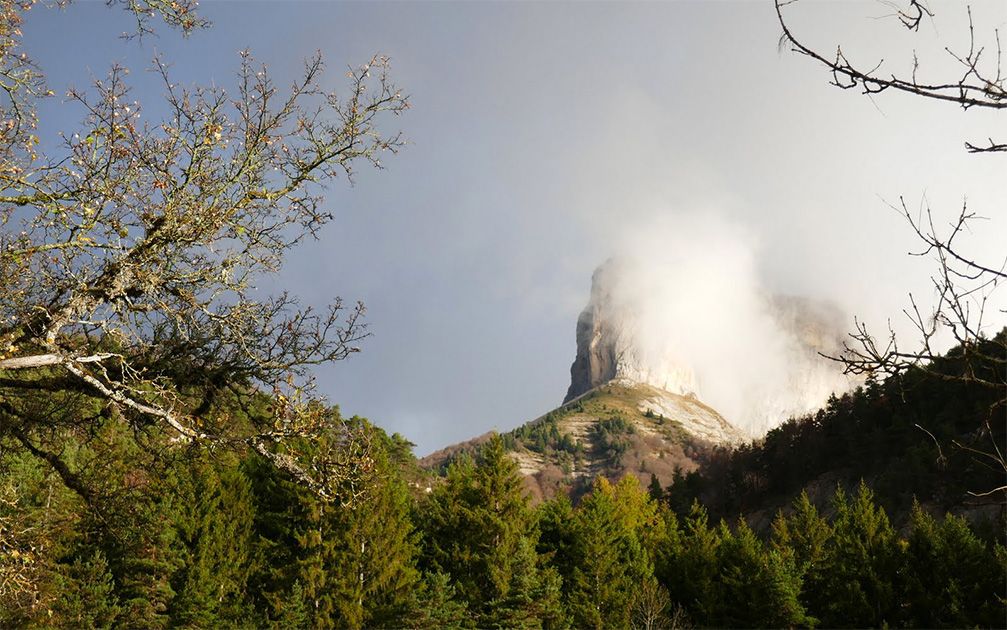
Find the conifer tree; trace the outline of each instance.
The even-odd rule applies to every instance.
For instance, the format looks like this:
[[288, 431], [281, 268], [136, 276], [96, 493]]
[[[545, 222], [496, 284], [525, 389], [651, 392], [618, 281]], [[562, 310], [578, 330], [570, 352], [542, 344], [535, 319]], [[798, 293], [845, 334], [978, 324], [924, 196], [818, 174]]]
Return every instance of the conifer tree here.
[[897, 616], [894, 582], [900, 562], [898, 540], [883, 508], [875, 505], [873, 494], [863, 481], [856, 493], [850, 500], [840, 487], [834, 497], [835, 518], [833, 524], [833, 534], [829, 542], [819, 583], [813, 586], [817, 591], [817, 607], [811, 611], [826, 626], [875, 627], [894, 622]]
[[147, 514], [145, 520], [154, 525], [152, 529], [144, 531], [143, 525], [131, 524], [122, 545], [113, 545], [116, 575], [122, 607], [121, 618], [128, 620], [143, 620], [143, 626], [150, 628], [168, 628], [171, 624], [171, 604], [177, 594], [172, 584], [172, 578], [183, 563], [181, 547], [174, 529], [158, 522], [156, 514]]
[[575, 522], [575, 512], [569, 497], [565, 494], [559, 494], [548, 501], [540, 505], [536, 511], [539, 534], [538, 543], [538, 550], [545, 562], [557, 569], [565, 585], [569, 583], [574, 568]]
[[808, 623], [799, 599], [801, 577], [791, 554], [775, 550], [767, 551], [742, 517], [733, 533], [723, 524], [720, 529], [721, 544], [718, 548], [719, 575], [715, 585], [715, 607], [711, 620], [713, 625], [727, 627], [789, 627]]
[[389, 448], [393, 443], [380, 430], [371, 429], [380, 445], [372, 452], [372, 471], [365, 479], [365, 491], [353, 507], [331, 510], [329, 527], [335, 539], [334, 553], [326, 568], [331, 573], [330, 586], [338, 596], [336, 606], [342, 627], [359, 628], [398, 627], [409, 612], [412, 592], [419, 585], [420, 575], [416, 567], [418, 548], [410, 517], [411, 503], [409, 492], [389, 453]]
[[104, 552], [117, 587], [121, 610], [119, 618], [127, 625], [133, 624], [149, 628], [166, 628], [172, 625], [172, 607], [178, 593], [176, 580], [188, 559], [188, 551], [180, 535], [179, 522], [185, 519], [182, 498], [186, 475], [180, 475], [181, 467], [173, 467], [170, 456], [155, 463], [117, 427], [109, 425], [105, 443], [95, 446], [96, 456], [107, 457], [116, 466], [106, 482], [88, 482], [95, 490], [95, 497], [84, 527]]
[[653, 569], [635, 526], [646, 518], [638, 509], [642, 506], [629, 501], [618, 501], [619, 496], [604, 477], [598, 477], [591, 494], [583, 500], [576, 513], [574, 556], [575, 564], [567, 592], [571, 617], [575, 627], [586, 628], [628, 627], [630, 620], [630, 610], [635, 590], [653, 576]]
[[652, 500], [659, 502], [663, 500], [665, 496], [665, 493], [656, 474], [652, 473], [648, 487], [648, 492]]
[[[249, 589], [252, 595], [255, 608], [266, 624], [307, 615], [309, 609], [304, 585], [299, 578], [300, 562], [307, 553], [301, 543], [315, 504], [311, 498], [297, 492], [297, 488], [257, 459], [251, 458], [242, 461], [242, 471], [251, 483], [255, 507], [253, 529], [255, 538], [253, 570], [249, 577]], [[293, 612], [302, 608], [305, 612]]]
[[963, 627], [976, 625], [994, 627], [1004, 622], [1006, 589], [1004, 583], [1007, 567], [1001, 562], [996, 562], [996, 554], [970, 530], [965, 519], [948, 514], [939, 522], [923, 510], [918, 503], [914, 503], [906, 551], [904, 591], [900, 598], [906, 605], [904, 624], [917, 627]]
[[790, 515], [778, 514], [772, 525], [772, 546], [778, 550], [790, 549], [793, 553], [795, 560], [804, 571], [814, 573], [819, 570], [826, 551], [826, 545], [831, 535], [831, 528], [828, 523], [819, 513], [817, 509], [811, 502], [806, 492], [802, 491], [793, 504], [793, 511]]
[[[618, 513], [625, 526], [634, 532], [647, 554], [648, 560], [652, 561], [660, 553], [660, 549], [672, 544], [671, 537], [677, 537], [676, 519], [668, 508], [653, 498], [649, 490], [643, 490], [636, 475], [624, 475], [611, 489]], [[666, 517], [672, 519], [671, 528], [665, 521]]]
[[406, 620], [406, 627], [419, 629], [436, 628], [451, 630], [468, 627], [470, 619], [466, 603], [458, 599], [449, 575], [442, 573], [426, 573], [415, 595], [411, 614]]
[[284, 602], [277, 607], [278, 613], [275, 620], [268, 625], [276, 630], [301, 630], [312, 627], [310, 611], [307, 606], [305, 594], [300, 582], [296, 581], [292, 586]]
[[434, 491], [422, 510], [425, 562], [430, 571], [450, 574], [459, 597], [468, 603], [471, 619], [479, 626], [513, 626], [562, 625], [562, 620], [557, 617], [539, 618], [538, 614], [559, 609], [558, 603], [545, 605], [544, 601], [558, 596], [558, 576], [553, 570], [542, 570], [536, 551], [538, 532], [516, 463], [507, 455], [502, 438], [494, 436], [479, 453], [478, 462], [463, 456], [449, 468], [445, 482]]
[[779, 562], [793, 562], [803, 585], [799, 598], [805, 610], [821, 610], [829, 599], [829, 594], [823, 590], [826, 566], [825, 561], [827, 546], [832, 535], [832, 530], [825, 518], [820, 515], [817, 509], [811, 502], [806, 492], [802, 492], [793, 504], [793, 511], [790, 515], [778, 514], [772, 525], [771, 552], [776, 554]]
[[67, 490], [44, 464], [27, 454], [0, 450], [0, 628], [28, 626], [33, 615], [46, 608], [62, 591], [61, 578], [66, 577], [69, 565], [57, 562], [62, 557], [87, 556], [94, 551], [75, 548], [80, 544], [74, 532], [79, 527], [80, 497]]
[[92, 554], [75, 560], [61, 571], [56, 579], [57, 597], [53, 604], [49, 621], [54, 626], [73, 628], [110, 628], [115, 622], [120, 612], [113, 579], [103, 553], [96, 549]]
[[268, 617], [274, 619], [289, 618], [290, 614], [282, 611], [299, 609], [298, 599], [293, 587], [298, 586], [310, 615], [312, 627], [394, 627], [404, 625], [421, 577], [415, 567], [417, 547], [410, 517], [410, 500], [408, 491], [389, 453], [389, 438], [361, 418], [351, 418], [348, 425], [371, 435], [370, 470], [362, 477], [352, 507], [326, 502], [305, 488], [278, 477], [274, 469], [259, 465], [254, 475], [258, 505], [256, 529], [260, 538], [258, 563], [262, 568], [251, 583], [263, 591]]
[[539, 565], [539, 558], [533, 546], [533, 536], [524, 536], [519, 539], [512, 570], [512, 582], [506, 595], [489, 603], [484, 614], [477, 620], [479, 627], [498, 628], [530, 628], [559, 629], [567, 627], [567, 618], [562, 606], [562, 581], [556, 568]]
[[[676, 569], [682, 550], [682, 534], [676, 514], [667, 503], [658, 503], [658, 510], [660, 520], [658, 526], [645, 537], [652, 540], [653, 550], [654, 574], [662, 588], [668, 591], [669, 578]], [[681, 605], [673, 602], [677, 606]]]
[[227, 624], [248, 623], [253, 614], [247, 598], [247, 584], [252, 562], [254, 506], [252, 500], [250, 483], [237, 469], [237, 461], [224, 457], [223, 461], [196, 463], [181, 470], [180, 474], [186, 483], [177, 490], [178, 508], [175, 525], [185, 552], [184, 564], [173, 580], [178, 593], [171, 606], [172, 626], [211, 627]]
[[720, 532], [715, 528], [710, 528], [707, 510], [695, 500], [687, 517], [683, 520], [678, 538], [679, 552], [665, 558], [661, 565], [661, 573], [657, 577], [668, 589], [672, 599], [684, 607], [692, 620], [702, 624], [711, 618], [716, 605], [715, 584], [718, 572], [718, 549], [721, 543]]

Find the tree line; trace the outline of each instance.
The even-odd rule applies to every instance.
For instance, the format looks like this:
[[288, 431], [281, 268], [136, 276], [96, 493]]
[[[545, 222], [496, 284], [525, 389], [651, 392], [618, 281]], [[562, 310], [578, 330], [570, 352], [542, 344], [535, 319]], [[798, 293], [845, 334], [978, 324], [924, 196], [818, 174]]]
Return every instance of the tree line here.
[[759, 535], [742, 519], [716, 522], [699, 501], [677, 511], [659, 487], [646, 490], [631, 474], [614, 483], [600, 477], [576, 506], [565, 495], [533, 507], [517, 466], [497, 436], [473, 456], [460, 456], [440, 479], [419, 471], [408, 442], [357, 418], [339, 420], [367, 437], [366, 471], [342, 491], [352, 502], [326, 501], [261, 458], [235, 451], [193, 451], [190, 445], [144, 449], [120, 424], [106, 421], [90, 441], [66, 441], [63, 457], [76, 465], [92, 492], [86, 497], [67, 488], [52, 469], [21, 451], [9, 451], [0, 461], [0, 624], [5, 627], [466, 628], [866, 627], [883, 625], [925, 627], [1001, 626], [1004, 618], [1004, 580], [1007, 558], [1002, 542], [982, 538], [959, 516], [933, 517], [916, 504], [907, 528], [896, 530], [866, 483], [849, 493], [839, 487], [828, 506], [816, 506], [804, 495], [777, 515], [770, 531]]
[[841, 396], [833, 396], [819, 412], [788, 420], [760, 440], [734, 449], [720, 449], [706, 460], [701, 470], [679, 476], [669, 490], [670, 500], [682, 511], [698, 498], [716, 515], [728, 518], [788, 500], [821, 476], [830, 474], [849, 487], [862, 478], [869, 480], [881, 503], [902, 523], [910, 512], [913, 498], [949, 511], [970, 508], [1001, 509], [1005, 502], [1004, 471], [996, 454], [1004, 452], [1007, 436], [1002, 399], [1005, 390], [988, 387], [987, 382], [1005, 382], [1005, 364], [997, 349], [1007, 343], [1007, 328], [988, 339], [980, 339], [969, 347], [959, 346], [921, 367], [913, 367], [882, 380], [869, 379], [863, 387]]

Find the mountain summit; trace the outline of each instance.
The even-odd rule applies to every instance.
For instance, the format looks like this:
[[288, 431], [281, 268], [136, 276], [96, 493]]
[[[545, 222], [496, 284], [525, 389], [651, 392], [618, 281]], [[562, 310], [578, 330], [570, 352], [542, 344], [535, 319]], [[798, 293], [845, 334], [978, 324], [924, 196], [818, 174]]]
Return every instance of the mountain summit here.
[[[757, 437], [788, 418], [819, 409], [831, 393], [847, 391], [852, 384], [838, 364], [821, 355], [836, 356], [842, 351], [844, 314], [833, 304], [801, 297], [772, 295], [744, 287], [711, 287], [691, 281], [688, 287], [677, 287], [640, 270], [645, 261], [612, 258], [594, 271], [589, 302], [578, 318], [576, 330], [577, 353], [571, 368], [571, 381], [564, 404], [605, 383], [648, 385], [673, 395], [697, 397], [713, 407], [746, 436]], [[707, 321], [735, 324], [729, 328], [707, 325]]]
[[[797, 297], [767, 297], [743, 282], [731, 287], [686, 273], [665, 275], [640, 267], [638, 261], [613, 258], [594, 271], [590, 299], [576, 322], [577, 352], [571, 370], [571, 384], [561, 406], [503, 435], [506, 446], [519, 467], [533, 496], [544, 500], [560, 492], [577, 496], [588, 490], [594, 477], [620, 478], [628, 474], [667, 487], [676, 477], [700, 468], [723, 447], [733, 447], [759, 436], [789, 417], [819, 409], [831, 393], [848, 389], [849, 383], [836, 363], [820, 357], [819, 353], [834, 355], [841, 350], [841, 312], [830, 304]], [[428, 469], [442, 469], [461, 453], [474, 451], [491, 436], [487, 434], [431, 454], [419, 462]]]

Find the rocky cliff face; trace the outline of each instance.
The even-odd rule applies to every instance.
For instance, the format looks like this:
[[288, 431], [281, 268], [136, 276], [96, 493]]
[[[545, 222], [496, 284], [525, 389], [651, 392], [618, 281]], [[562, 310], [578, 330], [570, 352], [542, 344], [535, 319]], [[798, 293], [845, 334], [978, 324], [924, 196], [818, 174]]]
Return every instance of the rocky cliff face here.
[[[842, 351], [844, 315], [835, 305], [796, 296], [772, 296], [742, 286], [736, 290], [753, 294], [741, 300], [726, 299], [723, 308], [714, 300], [675, 291], [673, 287], [637, 283], [636, 261], [610, 260], [594, 272], [589, 302], [578, 318], [576, 331], [577, 353], [571, 368], [571, 383], [564, 401], [568, 402], [606, 382], [646, 384], [677, 395], [695, 396], [712, 406], [745, 434], [754, 438], [790, 417], [819, 409], [831, 393], [848, 389], [853, 383], [843, 375], [840, 365], [821, 357], [819, 353], [836, 356]], [[711, 295], [731, 294], [731, 287], [717, 287]], [[706, 311], [715, 324], [706, 325]]]
[[687, 365], [676, 360], [673, 356], [657, 357], [647, 356], [636, 337], [638, 305], [626, 299], [620, 291], [620, 278], [627, 271], [625, 261], [611, 259], [594, 271], [589, 302], [578, 318], [576, 329], [577, 353], [571, 368], [571, 381], [564, 403], [610, 381], [621, 381], [651, 385], [675, 394], [687, 395], [696, 393], [695, 375]]

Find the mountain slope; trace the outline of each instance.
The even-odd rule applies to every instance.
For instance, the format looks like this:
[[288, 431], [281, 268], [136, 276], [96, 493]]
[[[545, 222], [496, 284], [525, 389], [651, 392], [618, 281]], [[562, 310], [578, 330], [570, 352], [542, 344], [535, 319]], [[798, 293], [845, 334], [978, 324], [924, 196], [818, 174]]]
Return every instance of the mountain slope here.
[[838, 485], [852, 490], [862, 480], [872, 487], [894, 523], [905, 525], [916, 501], [932, 514], [955, 513], [975, 522], [987, 521], [1002, 533], [1007, 517], [1007, 487], [1005, 481], [1007, 442], [1007, 354], [1007, 327], [992, 338], [980, 339], [881, 381], [869, 380], [865, 386], [830, 400], [817, 413], [791, 419], [756, 441], [736, 449], [721, 449], [709, 456], [701, 469], [687, 474], [668, 489], [668, 498], [675, 509], [685, 512], [696, 499], [706, 506], [712, 518], [724, 518], [731, 522], [744, 515], [756, 529], [767, 529], [778, 509], [786, 509], [801, 492], [806, 492], [814, 503], [826, 504]]
[[[736, 447], [794, 414], [816, 409], [834, 391], [847, 389], [850, 384], [836, 365], [821, 358], [818, 352], [837, 352], [839, 311], [829, 304], [801, 298], [755, 294], [736, 317], [757, 319], [766, 325], [748, 329], [774, 338], [768, 345], [709, 338], [709, 326], [682, 326], [676, 308], [698, 313], [689, 290], [700, 291], [702, 286], [678, 286], [673, 279], [654, 285], [639, 282], [641, 260], [610, 259], [593, 273], [590, 299], [578, 318], [576, 329], [576, 355], [571, 368], [571, 382], [562, 406], [505, 435], [506, 443], [536, 497], [547, 498], [561, 491], [578, 496], [597, 474], [615, 479], [631, 473], [649, 484], [652, 476], [664, 487], [677, 476], [695, 470], [715, 447]], [[420, 461], [428, 469], [442, 469], [462, 452], [474, 452], [489, 434], [438, 451]], [[731, 368], [745, 363], [756, 376]], [[738, 306], [737, 300], [726, 299], [722, 309]], [[718, 351], [705, 352], [707, 342], [717, 345]], [[717, 410], [707, 404], [710, 396], [718, 400]]]
[[[676, 471], [687, 473], [696, 469], [717, 444], [738, 444], [746, 438], [714, 410], [693, 397], [670, 393], [649, 385], [615, 381], [598, 387], [550, 412], [504, 435], [505, 443], [525, 476], [529, 490], [536, 499], [547, 499], [562, 491], [577, 497], [588, 488], [594, 477], [600, 475], [615, 479], [631, 473], [649, 484], [652, 474], [664, 487], [673, 481]], [[422, 466], [433, 469], [443, 468], [461, 453], [473, 452], [487, 439], [488, 435], [440, 450], [420, 460]]]

